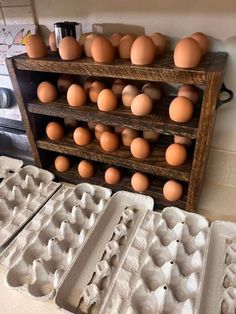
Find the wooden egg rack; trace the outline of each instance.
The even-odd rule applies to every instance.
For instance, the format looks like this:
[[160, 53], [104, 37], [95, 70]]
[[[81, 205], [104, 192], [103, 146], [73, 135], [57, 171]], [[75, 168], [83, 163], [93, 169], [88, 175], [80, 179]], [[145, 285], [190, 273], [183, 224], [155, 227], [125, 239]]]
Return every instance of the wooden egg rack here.
[[[206, 55], [199, 66], [193, 69], [183, 69], [175, 67], [173, 61], [173, 52], [167, 52], [163, 57], [150, 66], [135, 66], [129, 61], [117, 59], [111, 64], [97, 64], [90, 58], [86, 58], [75, 61], [62, 61], [57, 54], [50, 54], [44, 59], [29, 59], [26, 54], [7, 59], [7, 65], [28, 137], [36, 165], [50, 170], [55, 173], [58, 179], [74, 183], [84, 182], [79, 176], [75, 165], [68, 171], [64, 173], [57, 172], [53, 166], [53, 157], [60, 153], [87, 159], [102, 163], [119, 166], [126, 170], [121, 182], [115, 186], [109, 186], [114, 190], [131, 190], [129, 171], [136, 170], [148, 173], [152, 177], [150, 189], [144, 193], [153, 196], [159, 208], [170, 205], [175, 205], [190, 211], [195, 211], [203, 177], [215, 118], [216, 106], [221, 88], [228, 53], [219, 52], [215, 53], [211, 52]], [[194, 84], [200, 86], [204, 89], [202, 102], [191, 121], [184, 123], [177, 123], [170, 120], [168, 112], [169, 98], [162, 100], [153, 113], [145, 117], [136, 117], [127, 109], [121, 106], [112, 112], [102, 112], [98, 110], [96, 105], [87, 104], [79, 108], [70, 108], [65, 99], [59, 99], [55, 102], [48, 104], [40, 104], [35, 98], [35, 91], [38, 84], [45, 79], [45, 74], [55, 79], [54, 73], [58, 73], [109, 78], [118, 78], [141, 81], [147, 81], [183, 84]], [[116, 152], [109, 153], [104, 152], [96, 141], [84, 147], [77, 146], [71, 138], [65, 137], [59, 141], [50, 141], [45, 135], [45, 126], [52, 116], [54, 119], [68, 117], [86, 122], [95, 121], [114, 126], [128, 127], [140, 130], [151, 130], [168, 135], [174, 135], [185, 136], [195, 140], [192, 157], [187, 160], [185, 164], [179, 167], [173, 167], [167, 164], [165, 158], [165, 151], [168, 145], [160, 140], [156, 143], [151, 155], [146, 159], [141, 161], [133, 158], [129, 150], [122, 145]], [[169, 178], [181, 181], [185, 191], [182, 199], [174, 203], [167, 202], [162, 194], [163, 178]], [[104, 173], [97, 171], [96, 176], [85, 181], [96, 184], [107, 186], [104, 181]]]

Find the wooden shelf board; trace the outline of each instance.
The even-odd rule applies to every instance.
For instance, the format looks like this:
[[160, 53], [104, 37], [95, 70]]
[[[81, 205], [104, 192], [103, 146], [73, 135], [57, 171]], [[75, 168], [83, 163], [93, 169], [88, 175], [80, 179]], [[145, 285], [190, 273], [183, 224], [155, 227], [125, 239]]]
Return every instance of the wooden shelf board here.
[[38, 148], [55, 152], [62, 153], [83, 158], [115, 165], [148, 173], [169, 178], [188, 182], [190, 180], [191, 168], [191, 162], [190, 157], [185, 163], [185, 164], [179, 167], [175, 167], [168, 165], [165, 159], [165, 152], [167, 145], [160, 144], [156, 144], [155, 149], [154, 147], [150, 156], [144, 160], [139, 160], [134, 158], [131, 154], [129, 149], [123, 146], [118, 149], [117, 151], [108, 153], [102, 150], [99, 144], [95, 140], [88, 145], [84, 146], [79, 146], [75, 144], [72, 138], [65, 137], [59, 141], [51, 141], [46, 137], [42, 139], [36, 141]]
[[186, 136], [195, 139], [197, 136], [199, 116], [199, 112], [197, 109], [191, 121], [184, 123], [179, 123], [172, 121], [169, 117], [168, 106], [171, 101], [171, 98], [159, 102], [155, 106], [153, 113], [147, 116], [141, 117], [134, 116], [129, 108], [127, 108], [121, 105], [111, 112], [103, 112], [98, 109], [96, 104], [87, 104], [81, 107], [70, 107], [65, 99], [59, 99], [55, 102], [48, 104], [42, 104], [40, 101], [36, 100], [28, 104], [28, 111], [32, 113], [40, 114], [49, 116], [65, 118], [66, 117], [77, 119], [81, 121], [94, 122], [94, 121], [114, 126], [120, 126], [133, 128], [139, 130], [152, 130], [160, 133], [164, 133], [170, 135], [175, 135]]

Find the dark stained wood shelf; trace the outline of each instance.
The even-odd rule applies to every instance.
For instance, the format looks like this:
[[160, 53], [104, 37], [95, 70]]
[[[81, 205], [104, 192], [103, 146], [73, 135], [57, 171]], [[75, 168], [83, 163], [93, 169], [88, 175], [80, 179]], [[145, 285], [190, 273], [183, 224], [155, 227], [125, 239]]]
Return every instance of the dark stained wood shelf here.
[[133, 128], [139, 130], [152, 130], [160, 133], [164, 133], [170, 135], [175, 135], [186, 136], [195, 139], [197, 135], [199, 117], [200, 113], [197, 109], [191, 121], [184, 123], [179, 123], [172, 121], [169, 117], [168, 108], [171, 98], [169, 98], [156, 103], [153, 113], [143, 117], [134, 116], [129, 108], [122, 106], [117, 107], [113, 112], [103, 112], [98, 109], [96, 104], [88, 104], [81, 107], [70, 107], [65, 99], [59, 99], [55, 102], [48, 104], [42, 104], [40, 101], [36, 100], [28, 104], [28, 111], [32, 113], [63, 118], [67, 117], [76, 119], [87, 122], [94, 121], [114, 126], [120, 126]]
[[179, 167], [175, 167], [168, 165], [165, 159], [165, 155], [166, 145], [157, 144], [149, 157], [143, 160], [139, 160], [134, 158], [131, 154], [129, 149], [123, 146], [118, 149], [117, 151], [108, 153], [102, 150], [98, 142], [94, 140], [91, 144], [84, 146], [79, 146], [74, 143], [73, 139], [65, 137], [60, 141], [51, 141], [47, 138], [44, 138], [37, 141], [37, 146], [42, 149], [57, 152], [92, 160], [111, 164], [127, 168], [149, 173], [170, 178], [174, 178], [179, 180], [188, 182], [190, 178], [191, 168], [191, 161], [189, 157], [185, 164]]
[[163, 56], [152, 64], [147, 66], [137, 66], [132, 64], [130, 60], [126, 60], [116, 59], [113, 63], [107, 64], [101, 64], [94, 62], [92, 58], [84, 58], [74, 61], [63, 61], [57, 53], [51, 53], [46, 57], [42, 59], [31, 59], [25, 54], [13, 57], [12, 59], [16, 69], [21, 70], [71, 74], [80, 75], [86, 75], [90, 76], [119, 78], [152, 81], [156, 81], [182, 83], [201, 85], [205, 83], [208, 71], [211, 71], [213, 63], [219, 64], [218, 68], [213, 70], [223, 71], [224, 64], [227, 54], [219, 52], [220, 53], [209, 52], [202, 60], [198, 67], [191, 69], [184, 69], [176, 67], [173, 60], [173, 51], [169, 51]]

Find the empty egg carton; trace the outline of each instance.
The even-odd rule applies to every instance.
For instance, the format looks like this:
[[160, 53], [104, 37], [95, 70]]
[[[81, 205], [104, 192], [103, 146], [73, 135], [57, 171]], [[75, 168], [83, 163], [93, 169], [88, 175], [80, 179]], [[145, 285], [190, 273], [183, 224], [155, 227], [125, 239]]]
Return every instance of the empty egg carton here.
[[16, 173], [11, 174], [4, 180], [0, 183], [0, 247], [4, 245], [33, 215], [38, 211], [58, 188], [59, 188], [60, 184], [52, 181], [54, 179], [54, 175], [47, 171], [33, 166], [25, 166]]
[[18, 159], [11, 158], [6, 156], [0, 156], [0, 179], [6, 178], [7, 176], [20, 170], [20, 169], [23, 165], [23, 161]]
[[2, 254], [0, 258], [0, 264], [8, 269], [6, 279], [7, 284], [12, 287], [27, 293], [35, 297], [43, 299], [48, 299], [52, 298], [74, 259], [88, 239], [104, 210], [106, 202], [109, 198], [111, 194], [111, 190], [82, 183], [73, 188], [62, 186], [53, 197], [49, 200], [35, 217]]

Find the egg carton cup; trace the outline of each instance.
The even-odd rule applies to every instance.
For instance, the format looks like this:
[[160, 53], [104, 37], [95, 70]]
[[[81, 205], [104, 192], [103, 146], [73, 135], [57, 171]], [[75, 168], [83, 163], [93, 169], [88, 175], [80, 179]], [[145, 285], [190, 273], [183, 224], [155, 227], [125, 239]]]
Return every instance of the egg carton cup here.
[[53, 174], [45, 170], [40, 169], [34, 166], [25, 166], [17, 172], [10, 175], [0, 183], [0, 248], [25, 224], [45, 203], [55, 192], [60, 187], [60, 183], [53, 182], [54, 176]]
[[44, 206], [34, 218], [3, 253], [0, 257], [0, 264], [7, 268], [6, 281], [7, 285], [22, 292], [30, 295], [38, 299], [45, 300], [53, 298], [61, 282], [66, 275], [74, 259], [83, 247], [93, 231], [97, 222], [103, 213], [107, 201], [111, 195], [111, 190], [104, 188], [83, 183], [78, 185], [73, 188], [65, 186], [61, 187]]
[[18, 159], [11, 158], [6, 156], [0, 156], [0, 179], [3, 179], [7, 177], [7, 176], [20, 170], [20, 169], [23, 165], [23, 161]]

